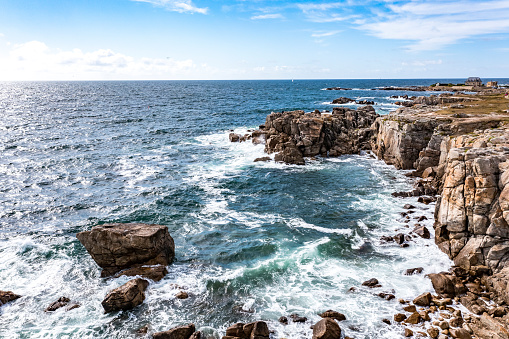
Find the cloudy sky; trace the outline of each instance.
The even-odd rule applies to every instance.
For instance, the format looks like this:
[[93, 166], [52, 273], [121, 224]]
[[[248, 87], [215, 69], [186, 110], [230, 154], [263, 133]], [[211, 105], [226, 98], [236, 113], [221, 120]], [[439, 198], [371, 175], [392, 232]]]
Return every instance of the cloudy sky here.
[[108, 80], [141, 79], [330, 79], [355, 78], [422, 78], [509, 77], [509, 0], [478, 1], [423, 0], [419, 1], [359, 1], [213, 0], [0, 0], [0, 80]]

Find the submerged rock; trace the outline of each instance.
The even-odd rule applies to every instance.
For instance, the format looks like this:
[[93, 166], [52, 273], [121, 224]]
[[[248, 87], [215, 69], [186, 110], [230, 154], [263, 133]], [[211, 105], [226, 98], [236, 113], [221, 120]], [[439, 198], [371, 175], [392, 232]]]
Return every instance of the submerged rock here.
[[113, 223], [93, 227], [92, 230], [81, 232], [76, 235], [79, 240], [84, 246], [98, 265], [103, 268], [101, 276], [109, 276], [121, 270], [135, 266], [150, 265], [169, 265], [172, 261], [175, 255], [174, 242], [168, 231], [167, 227], [162, 225], [133, 223]]
[[114, 312], [121, 310], [128, 310], [133, 308], [139, 305], [144, 301], [145, 297], [144, 291], [145, 291], [149, 284], [146, 280], [140, 278], [136, 278], [127, 282], [127, 283], [109, 292], [101, 303], [106, 313]]

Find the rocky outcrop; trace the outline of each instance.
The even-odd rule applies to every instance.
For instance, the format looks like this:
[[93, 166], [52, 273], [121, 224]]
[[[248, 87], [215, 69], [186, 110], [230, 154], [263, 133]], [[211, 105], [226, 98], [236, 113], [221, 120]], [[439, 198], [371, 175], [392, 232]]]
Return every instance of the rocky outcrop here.
[[145, 297], [144, 291], [145, 291], [149, 284], [146, 280], [139, 278], [128, 281], [126, 284], [125, 284], [109, 292], [101, 303], [106, 313], [114, 312], [121, 310], [128, 310], [133, 308], [139, 305], [144, 301]]
[[14, 293], [10, 291], [0, 291], [0, 306], [1, 306], [7, 303], [15, 300], [21, 298], [21, 296]]
[[89, 231], [81, 232], [76, 235], [79, 240], [84, 246], [98, 265], [103, 268], [102, 276], [109, 276], [125, 269], [145, 265], [161, 265], [165, 266], [170, 264], [175, 256], [174, 241], [168, 232], [168, 228], [162, 225], [131, 223], [126, 224], [118, 223], [113, 224], [106, 224], [94, 227]]
[[332, 104], [344, 104], [348, 103], [355, 102], [355, 100], [350, 98], [344, 97], [339, 97], [341, 98], [334, 99], [332, 102]]
[[274, 158], [275, 161], [291, 164], [305, 164], [304, 157], [325, 156], [337, 156], [345, 154], [355, 154], [364, 149], [370, 149], [370, 140], [373, 135], [372, 124], [378, 116], [370, 105], [355, 110], [346, 108], [334, 108], [332, 114], [323, 114], [318, 112], [308, 113], [299, 111], [272, 113], [267, 116], [263, 131], [266, 137], [265, 151], [270, 154], [277, 153]]

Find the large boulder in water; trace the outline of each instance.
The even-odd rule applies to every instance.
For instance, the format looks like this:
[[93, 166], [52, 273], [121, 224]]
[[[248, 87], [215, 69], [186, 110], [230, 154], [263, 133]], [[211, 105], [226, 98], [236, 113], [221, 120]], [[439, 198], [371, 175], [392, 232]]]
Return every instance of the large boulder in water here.
[[106, 313], [113, 312], [121, 310], [128, 310], [133, 308], [139, 305], [144, 301], [145, 297], [144, 292], [148, 286], [148, 281], [140, 278], [138, 278], [129, 281], [125, 284], [111, 291], [106, 295], [104, 300], [102, 301], [102, 305]]
[[102, 276], [109, 276], [123, 269], [144, 265], [169, 265], [172, 261], [175, 255], [174, 242], [168, 231], [167, 227], [162, 225], [134, 223], [113, 223], [93, 227], [92, 230], [78, 233], [77, 237], [87, 250], [98, 265], [103, 268]]
[[226, 334], [222, 339], [269, 339], [270, 333], [268, 327], [266, 323], [262, 321], [255, 322], [246, 324], [242, 323], [237, 323], [231, 326], [226, 330]]

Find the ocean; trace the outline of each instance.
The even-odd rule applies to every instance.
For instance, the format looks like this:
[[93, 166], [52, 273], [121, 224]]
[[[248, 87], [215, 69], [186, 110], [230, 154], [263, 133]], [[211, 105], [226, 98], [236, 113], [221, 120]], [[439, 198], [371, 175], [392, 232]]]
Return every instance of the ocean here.
[[[399, 298], [410, 299], [433, 288], [425, 274], [449, 269], [451, 262], [430, 240], [415, 238], [408, 248], [379, 242], [380, 236], [409, 233], [418, 216], [428, 216], [424, 223], [432, 233], [434, 205], [419, 204], [416, 198], [392, 198], [393, 191], [411, 190], [413, 179], [367, 154], [312, 160], [305, 167], [252, 161], [264, 155], [264, 145], [228, 142], [229, 132], [244, 133], [264, 123], [267, 113], [285, 110], [332, 110], [332, 100], [341, 96], [376, 101], [374, 107], [380, 115], [396, 109], [394, 95], [428, 95], [437, 93], [375, 90], [382, 86], [428, 85], [439, 82], [462, 82], [457, 79], [425, 79], [417, 80], [177, 81], [87, 82], [0, 82], [0, 289], [19, 293], [23, 298], [0, 307], [0, 338], [139, 338], [135, 331], [148, 324], [150, 334], [191, 322], [209, 338], [221, 338], [227, 327], [237, 322], [266, 321], [275, 338], [312, 338], [310, 326], [320, 320], [319, 313], [331, 309], [345, 314], [347, 319], [339, 324], [346, 335], [356, 338], [403, 338], [403, 327], [385, 325], [381, 320], [400, 312]], [[108, 222], [140, 222], [166, 225], [176, 244], [176, 258], [164, 280], [149, 285], [144, 303], [130, 311], [103, 314], [101, 302], [108, 291], [130, 280], [126, 276], [115, 279], [101, 278], [98, 266], [75, 237], [76, 233]], [[82, 306], [70, 311], [43, 312], [46, 307], [63, 295]], [[306, 323], [279, 324], [278, 318], [296, 313], [309, 319]], [[417, 207], [408, 225], [400, 214], [406, 202]], [[374, 291], [360, 286], [362, 282], [375, 276], [383, 287]], [[406, 268], [424, 267], [422, 275], [405, 276]], [[376, 295], [380, 292], [394, 293], [397, 299], [388, 301]], [[190, 294], [188, 300], [175, 299], [175, 294], [182, 290]], [[353, 89], [346, 91], [329, 91], [324, 88], [338, 86]]]

